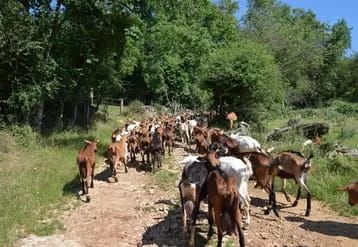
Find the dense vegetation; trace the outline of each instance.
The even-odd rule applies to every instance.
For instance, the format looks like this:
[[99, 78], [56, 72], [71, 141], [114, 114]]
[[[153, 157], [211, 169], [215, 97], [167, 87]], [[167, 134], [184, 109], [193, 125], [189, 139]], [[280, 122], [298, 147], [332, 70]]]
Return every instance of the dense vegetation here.
[[[104, 97], [124, 98], [128, 102], [134, 99], [168, 105], [179, 103], [190, 108], [205, 109], [214, 108], [220, 111], [233, 110], [239, 112], [245, 120], [262, 121], [266, 114], [281, 112], [284, 107], [291, 106], [302, 107], [326, 104], [331, 99], [343, 98], [349, 100], [358, 101], [358, 54], [347, 57], [343, 56], [351, 41], [349, 24], [343, 19], [332, 25], [318, 21], [313, 12], [292, 8], [288, 5], [275, 0], [248, 0], [248, 12], [239, 21], [235, 15], [240, 7], [236, 1], [228, 0], [213, 1], [205, 0], [158, 1], [130, 0], [117, 1], [107, 0], [2, 0], [0, 6], [0, 121], [6, 123], [30, 124], [36, 130], [49, 131], [73, 127], [77, 125], [88, 126]], [[91, 105], [90, 90], [94, 90], [95, 99]]]

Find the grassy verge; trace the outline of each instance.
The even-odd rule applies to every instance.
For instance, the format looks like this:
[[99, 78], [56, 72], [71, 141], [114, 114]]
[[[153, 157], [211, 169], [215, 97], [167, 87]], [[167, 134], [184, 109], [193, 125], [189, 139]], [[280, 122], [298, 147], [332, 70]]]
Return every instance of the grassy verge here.
[[[313, 146], [311, 150], [303, 150], [307, 155], [309, 151], [314, 153], [313, 166], [310, 172], [308, 186], [312, 193], [314, 199], [322, 200], [326, 203], [334, 210], [345, 216], [354, 215], [358, 215], [358, 208], [348, 205], [348, 194], [336, 190], [340, 187], [358, 180], [358, 157], [349, 157], [335, 154], [334, 152], [327, 153], [322, 151], [319, 147]], [[352, 104], [336, 101], [329, 106], [324, 108], [314, 109], [307, 109], [289, 112], [286, 116], [269, 120], [264, 124], [269, 131], [277, 127], [281, 127], [290, 119], [300, 119], [302, 123], [317, 122], [325, 122], [329, 124], [329, 133], [323, 136], [323, 143], [333, 148], [336, 143], [354, 149], [358, 149], [358, 104]], [[254, 133], [265, 146], [276, 146], [275, 151], [292, 150], [302, 150], [302, 144], [305, 139], [299, 136], [292, 134], [275, 143], [269, 143], [265, 142], [264, 133]], [[291, 195], [295, 194], [297, 189], [296, 185], [291, 181], [289, 185]]]
[[[97, 162], [101, 161], [101, 155], [106, 148], [110, 140], [110, 134], [115, 128], [123, 127], [125, 122], [132, 119], [140, 120], [145, 117], [140, 111], [126, 110], [120, 115], [118, 107], [108, 107], [109, 118], [107, 122], [98, 122], [87, 132], [76, 130], [62, 132], [41, 138], [28, 127], [14, 127], [7, 131], [0, 131], [0, 191], [0, 246], [10, 246], [19, 238], [31, 233], [39, 235], [47, 235], [64, 226], [55, 217], [60, 212], [78, 204], [75, 199], [74, 205], [69, 206], [68, 202], [79, 188], [79, 183], [77, 167], [75, 163], [77, 152], [83, 145], [83, 139], [100, 140]], [[336, 156], [329, 157], [317, 152], [314, 160], [314, 166], [310, 174], [308, 186], [312, 192], [314, 198], [325, 201], [330, 207], [344, 215], [358, 215], [358, 207], [349, 206], [347, 200], [347, 193], [337, 191], [338, 187], [358, 180], [358, 163], [356, 158]], [[267, 130], [282, 126], [288, 119], [299, 116], [303, 122], [323, 121], [328, 123], [330, 127], [329, 133], [322, 138], [325, 143], [334, 143], [338, 141], [342, 145], [354, 148], [358, 148], [358, 111], [358, 105], [351, 106], [341, 102], [337, 102], [330, 107], [318, 109], [308, 109], [301, 111], [295, 111], [275, 119], [267, 120], [265, 126]], [[164, 164], [170, 164], [153, 175], [156, 184], [162, 188], [173, 188], [176, 184], [179, 171], [174, 171], [170, 165], [174, 162], [166, 159]], [[296, 136], [289, 136], [277, 143], [265, 143], [265, 133], [252, 133], [265, 147], [276, 145], [276, 151], [291, 149], [299, 150], [304, 139]], [[295, 193], [296, 187], [291, 183], [291, 193]]]
[[110, 141], [110, 134], [115, 128], [122, 127], [127, 120], [115, 113], [118, 109], [109, 109], [111, 116], [106, 123], [98, 122], [87, 132], [79, 130], [66, 131], [41, 137], [26, 126], [14, 126], [7, 130], [0, 131], [1, 142], [0, 149], [0, 246], [11, 246], [19, 238], [32, 233], [39, 235], [48, 235], [63, 227], [62, 223], [56, 219], [58, 213], [78, 205], [77, 200], [71, 201], [75, 194], [79, 189], [78, 169], [76, 163], [76, 156], [79, 149], [84, 145], [83, 139], [100, 140], [97, 163], [102, 161], [101, 155]]

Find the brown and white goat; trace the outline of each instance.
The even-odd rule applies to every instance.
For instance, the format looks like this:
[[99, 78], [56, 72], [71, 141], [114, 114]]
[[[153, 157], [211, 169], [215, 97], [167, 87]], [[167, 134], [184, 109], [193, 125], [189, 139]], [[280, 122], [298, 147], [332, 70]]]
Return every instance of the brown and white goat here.
[[194, 156], [187, 156], [180, 163], [185, 165], [181, 177], [179, 184], [179, 188], [182, 210], [182, 218], [184, 237], [187, 246], [194, 246], [195, 226], [196, 220], [199, 212], [200, 206], [200, 202], [206, 197], [207, 193], [206, 180], [207, 180], [208, 172], [205, 161], [200, 161]]
[[218, 167], [222, 170], [227, 174], [234, 177], [237, 184], [236, 184], [239, 194], [245, 216], [245, 223], [244, 227], [248, 227], [250, 224], [250, 201], [251, 201], [248, 190], [248, 182], [253, 173], [251, 163], [249, 159], [245, 156], [241, 158], [237, 158], [232, 156], [225, 156], [217, 158], [217, 155], [226, 151], [224, 147], [219, 146], [215, 144], [209, 146], [209, 150], [207, 153], [206, 158], [211, 167], [214, 168]]
[[350, 205], [353, 206], [358, 203], [358, 182], [354, 182], [354, 183], [344, 186], [338, 189], [341, 191], [348, 191], [348, 196], [349, 194], [348, 200]]
[[89, 187], [93, 188], [94, 186], [93, 182], [94, 176], [94, 172], [96, 160], [97, 145], [99, 141], [92, 142], [92, 141], [85, 140], [85, 145], [79, 152], [77, 156], [77, 164], [79, 168], [80, 178], [82, 186], [82, 191], [83, 195], [86, 195], [86, 202], [90, 202]]
[[[273, 169], [271, 172], [272, 176], [272, 180], [271, 184], [273, 192], [274, 190], [274, 180], [276, 176], [285, 179], [294, 179], [299, 186], [297, 196], [293, 206], [297, 206], [302, 189], [306, 190], [307, 198], [307, 203], [305, 216], [309, 216], [311, 211], [311, 193], [307, 187], [306, 183], [307, 181], [307, 173], [311, 166], [311, 161], [312, 155], [307, 158], [303, 157], [303, 155], [297, 152], [293, 152], [289, 151], [290, 152], [283, 152], [273, 155], [273, 165], [271, 169]], [[271, 209], [270, 206], [273, 201], [271, 197], [269, 201], [269, 206], [265, 213], [265, 214], [269, 214]]]

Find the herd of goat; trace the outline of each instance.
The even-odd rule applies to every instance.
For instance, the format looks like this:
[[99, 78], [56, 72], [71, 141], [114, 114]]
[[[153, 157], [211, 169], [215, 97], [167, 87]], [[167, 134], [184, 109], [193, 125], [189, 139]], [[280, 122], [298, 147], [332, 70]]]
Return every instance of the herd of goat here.
[[[104, 155], [109, 165], [113, 179], [117, 182], [117, 171], [122, 164], [127, 174], [129, 160], [136, 160], [136, 154], [141, 153], [141, 165], [150, 164], [153, 171], [161, 167], [163, 155], [172, 153], [175, 138], [179, 138], [183, 148], [191, 149], [191, 144], [195, 142], [196, 155], [187, 155], [180, 163], [184, 165], [179, 184], [179, 188], [182, 210], [182, 219], [185, 242], [187, 246], [194, 246], [195, 225], [199, 211], [201, 201], [207, 198], [208, 206], [208, 219], [209, 225], [208, 238], [212, 237], [214, 221], [217, 228], [218, 246], [222, 246], [222, 239], [224, 234], [233, 234], [237, 236], [240, 246], [245, 246], [243, 230], [250, 225], [250, 197], [248, 189], [248, 182], [250, 178], [255, 178], [257, 187], [263, 188], [268, 194], [269, 201], [264, 214], [269, 214], [271, 210], [279, 217], [279, 213], [277, 209], [274, 184], [275, 177], [280, 177], [283, 181], [282, 188], [287, 200], [292, 202], [284, 187], [286, 179], [294, 179], [298, 187], [297, 196], [291, 206], [297, 206], [302, 190], [306, 191], [307, 201], [305, 216], [309, 216], [311, 211], [311, 194], [306, 184], [308, 171], [312, 165], [311, 161], [313, 156], [305, 157], [301, 152], [288, 151], [271, 154], [271, 150], [264, 150], [256, 139], [241, 133], [226, 135], [221, 129], [203, 127], [202, 122], [192, 118], [187, 112], [177, 116], [164, 115], [141, 121], [133, 121], [126, 124], [123, 128], [113, 131], [110, 144]], [[89, 188], [93, 186], [94, 171], [96, 162], [96, 154], [98, 141], [86, 141], [86, 145], [79, 151], [77, 158], [83, 194], [87, 196], [85, 201], [90, 202]], [[339, 188], [349, 192], [349, 204], [354, 205], [358, 202], [358, 182]], [[235, 114], [228, 113], [227, 118], [230, 122], [230, 129], [237, 118]], [[210, 114], [205, 116], [210, 118]]]

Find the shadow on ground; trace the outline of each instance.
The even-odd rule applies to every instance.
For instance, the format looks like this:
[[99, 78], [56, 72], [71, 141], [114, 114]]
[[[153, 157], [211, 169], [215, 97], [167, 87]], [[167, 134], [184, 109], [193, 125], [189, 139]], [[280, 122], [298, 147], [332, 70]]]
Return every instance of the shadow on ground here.
[[[155, 203], [156, 204], [160, 203], [169, 205], [171, 209], [168, 212], [167, 216], [163, 220], [156, 224], [147, 228], [142, 238], [142, 244], [153, 244], [157, 246], [185, 246], [183, 238], [182, 228], [181, 221], [181, 211], [180, 207], [169, 200], [162, 200]], [[195, 236], [195, 246], [202, 247], [206, 246], [207, 242], [206, 238], [199, 234], [199, 230], [198, 227]]]
[[299, 226], [305, 230], [307, 230], [317, 232], [327, 235], [334, 236], [341, 236], [349, 238], [358, 240], [358, 224], [352, 224], [333, 221], [316, 221], [310, 220], [306, 218], [289, 216], [284, 218], [289, 221], [294, 222], [301, 222], [303, 223]]

